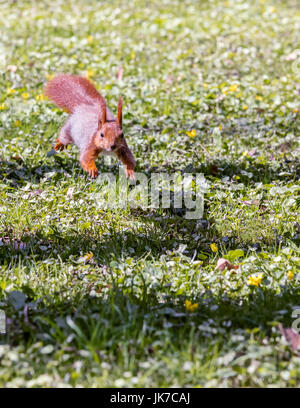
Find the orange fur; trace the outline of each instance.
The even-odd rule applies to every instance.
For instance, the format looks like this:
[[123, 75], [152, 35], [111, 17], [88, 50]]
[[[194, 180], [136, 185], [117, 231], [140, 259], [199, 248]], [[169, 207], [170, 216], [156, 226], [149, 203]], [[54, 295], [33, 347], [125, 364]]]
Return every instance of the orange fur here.
[[97, 146], [90, 146], [86, 151], [81, 157], [80, 162], [83, 169], [88, 172], [91, 177], [92, 178], [96, 178], [98, 175], [98, 170], [95, 164], [95, 160], [98, 156], [100, 150], [95, 147]]

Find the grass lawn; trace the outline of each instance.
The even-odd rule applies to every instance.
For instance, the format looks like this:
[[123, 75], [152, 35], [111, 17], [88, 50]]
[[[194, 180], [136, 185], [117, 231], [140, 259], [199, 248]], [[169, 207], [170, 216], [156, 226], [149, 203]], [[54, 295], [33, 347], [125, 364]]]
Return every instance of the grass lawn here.
[[[278, 322], [289, 328], [293, 322], [292, 311], [300, 307], [299, 125], [300, 121], [300, 9], [297, 0], [220, 0], [88, 1], [58, 0], [1, 2], [0, 9], [0, 237], [0, 307], [7, 316], [7, 334], [0, 334], [0, 387], [53, 387], [66, 386], [101, 387], [146, 386], [239, 387], [300, 386], [300, 353], [293, 352], [279, 331]], [[80, 166], [76, 146], [56, 155], [48, 154], [67, 115], [43, 97], [43, 86], [58, 71], [89, 76], [107, 100], [109, 106], [115, 113], [119, 94], [124, 98], [123, 121], [125, 135], [136, 159], [138, 171], [148, 175], [155, 171], [191, 173], [202, 173], [209, 184], [202, 219], [188, 220], [180, 210], [145, 208], [104, 209], [98, 204], [103, 186], [86, 175]], [[119, 173], [120, 163], [101, 158], [97, 161], [100, 172]], [[226, 257], [239, 269], [217, 269], [217, 259]]]

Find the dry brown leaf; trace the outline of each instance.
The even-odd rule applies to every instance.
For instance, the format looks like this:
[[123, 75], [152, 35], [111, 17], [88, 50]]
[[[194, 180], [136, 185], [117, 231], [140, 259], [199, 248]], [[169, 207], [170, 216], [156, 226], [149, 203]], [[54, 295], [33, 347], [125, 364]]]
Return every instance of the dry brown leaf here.
[[17, 70], [17, 66], [13, 65], [8, 65], [7, 68], [8, 71], [15, 73]]
[[173, 81], [173, 79], [172, 75], [169, 75], [166, 80], [166, 82], [169, 86]]
[[121, 66], [119, 66], [116, 76], [116, 79], [120, 81], [122, 80], [123, 76], [123, 67]]
[[224, 258], [220, 258], [217, 262], [217, 268], [222, 271], [226, 268], [229, 270], [235, 269], [233, 270], [235, 270], [239, 268], [239, 266], [238, 265], [234, 265], [226, 259]]
[[285, 142], [283, 143], [279, 146], [279, 150], [282, 152], [285, 152], [291, 149], [291, 143], [289, 142]]
[[28, 195], [30, 197], [34, 197], [42, 194], [43, 190], [39, 189], [37, 189], [37, 190], [29, 192]]
[[300, 336], [294, 329], [290, 328], [283, 328], [282, 324], [280, 322], [279, 324], [279, 328], [281, 333], [290, 345], [291, 349], [294, 351], [296, 351], [300, 346]]
[[242, 201], [240, 202], [248, 206], [253, 206], [251, 205], [258, 206], [259, 206], [260, 201], [258, 200], [257, 200], [253, 199], [255, 200], [250, 200]]
[[249, 156], [252, 157], [257, 153], [257, 150], [255, 149], [251, 149], [248, 153]]
[[297, 59], [298, 55], [298, 50], [294, 50], [293, 52], [286, 56], [286, 61], [293, 61]]

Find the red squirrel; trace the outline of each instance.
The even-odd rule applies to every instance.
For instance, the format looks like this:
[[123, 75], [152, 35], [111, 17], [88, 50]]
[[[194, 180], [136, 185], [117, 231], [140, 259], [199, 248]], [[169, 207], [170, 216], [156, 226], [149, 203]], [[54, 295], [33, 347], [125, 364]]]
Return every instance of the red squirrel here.
[[119, 98], [117, 115], [116, 119], [108, 108], [105, 100], [90, 81], [83, 77], [79, 76], [64, 74], [60, 74], [49, 81], [45, 88], [45, 93], [58, 107], [62, 108], [70, 114], [66, 122], [60, 130], [58, 138], [54, 147], [55, 151], [61, 151], [69, 144], [74, 144], [80, 149], [80, 162], [82, 167], [93, 178], [98, 177], [98, 170], [95, 164], [95, 160], [99, 154], [115, 154], [122, 162], [125, 166], [126, 177], [135, 180], [135, 161], [125, 139], [122, 128], [122, 99]]

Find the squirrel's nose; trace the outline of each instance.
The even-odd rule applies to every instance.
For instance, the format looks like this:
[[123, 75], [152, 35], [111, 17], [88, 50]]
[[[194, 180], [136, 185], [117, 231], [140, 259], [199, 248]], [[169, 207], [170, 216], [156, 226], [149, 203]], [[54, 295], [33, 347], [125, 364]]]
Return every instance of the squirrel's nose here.
[[117, 146], [115, 145], [117, 144], [115, 144], [111, 146], [111, 150], [115, 150]]

